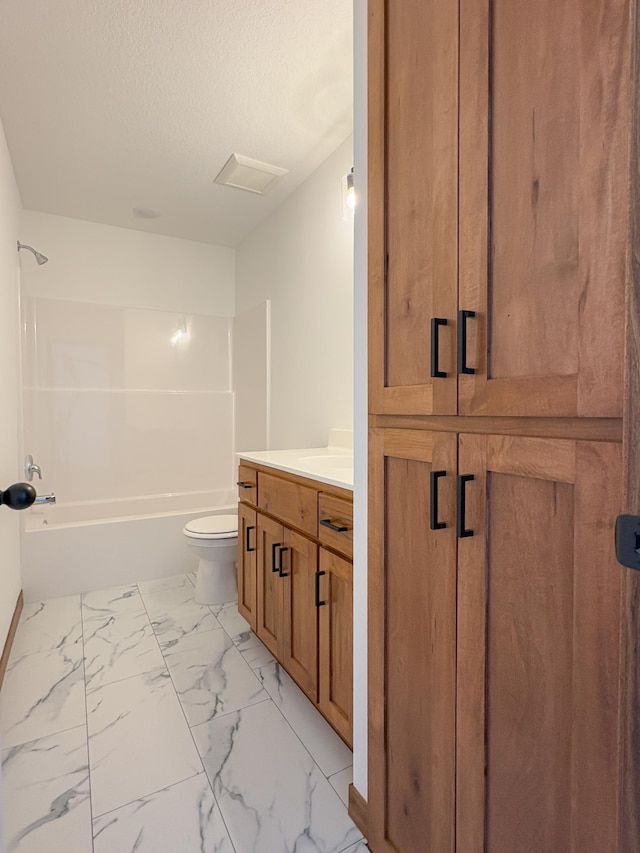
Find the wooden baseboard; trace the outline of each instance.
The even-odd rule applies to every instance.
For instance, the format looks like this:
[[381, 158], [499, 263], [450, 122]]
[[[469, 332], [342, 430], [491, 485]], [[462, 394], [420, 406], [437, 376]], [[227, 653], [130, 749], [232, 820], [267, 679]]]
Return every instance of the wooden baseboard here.
[[0, 688], [1, 688], [8, 662], [11, 649], [24, 603], [23, 592], [22, 589], [19, 595], [17, 601], [2, 655], [0, 659]]
[[353, 784], [349, 784], [349, 804], [348, 811], [351, 818], [358, 828], [363, 834], [365, 839], [369, 836], [367, 831], [368, 825], [367, 815], [368, 807], [367, 802], [358, 791]]

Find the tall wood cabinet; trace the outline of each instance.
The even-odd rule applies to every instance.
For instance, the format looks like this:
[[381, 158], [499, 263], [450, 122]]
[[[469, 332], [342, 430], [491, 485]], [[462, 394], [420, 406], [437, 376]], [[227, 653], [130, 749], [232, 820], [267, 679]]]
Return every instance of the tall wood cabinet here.
[[640, 322], [630, 283], [629, 254], [635, 0], [369, 0], [369, 767], [367, 829], [372, 853], [640, 853], [640, 742], [632, 716], [640, 712], [640, 684], [628, 679], [640, 641], [639, 590], [614, 557], [614, 518], [625, 508], [622, 440], [633, 428], [625, 371], [625, 329]]

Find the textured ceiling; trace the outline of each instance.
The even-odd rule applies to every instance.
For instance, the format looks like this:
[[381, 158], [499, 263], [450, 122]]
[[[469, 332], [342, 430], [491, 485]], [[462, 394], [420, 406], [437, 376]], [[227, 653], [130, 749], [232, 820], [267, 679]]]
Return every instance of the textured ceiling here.
[[[0, 110], [25, 208], [234, 247], [270, 213], [352, 132], [352, 0], [53, 0], [0, 0]], [[213, 184], [213, 179], [233, 151], [290, 170], [265, 197]], [[134, 207], [159, 211], [159, 219], [140, 219], [132, 215]]]

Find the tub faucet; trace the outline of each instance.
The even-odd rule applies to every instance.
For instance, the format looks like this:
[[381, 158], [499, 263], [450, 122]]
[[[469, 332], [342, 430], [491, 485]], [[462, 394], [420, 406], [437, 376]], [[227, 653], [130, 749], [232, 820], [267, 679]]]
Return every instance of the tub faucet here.
[[34, 463], [33, 458], [31, 454], [26, 457], [25, 464], [25, 475], [30, 483], [33, 479], [34, 473], [37, 473], [38, 477], [42, 479], [41, 467]]

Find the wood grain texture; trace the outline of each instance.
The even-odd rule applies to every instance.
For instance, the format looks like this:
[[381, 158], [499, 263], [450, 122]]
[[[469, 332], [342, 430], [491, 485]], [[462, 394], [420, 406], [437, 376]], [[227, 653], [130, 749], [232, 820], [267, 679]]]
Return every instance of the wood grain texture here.
[[497, 473], [511, 473], [517, 470], [521, 476], [565, 483], [575, 483], [576, 469], [576, 443], [572, 441], [560, 441], [551, 439], [531, 438], [492, 435], [487, 438], [487, 460], [488, 470]]
[[[277, 572], [273, 572], [274, 562], [274, 546], [284, 546], [284, 529], [281, 524], [257, 512], [258, 547], [257, 554], [257, 635], [274, 656], [281, 659], [283, 652], [283, 591], [282, 580]], [[277, 566], [278, 552], [276, 547], [275, 557]]]
[[[393, 455], [386, 455], [387, 437], [374, 435], [371, 447], [373, 473], [370, 540], [377, 540], [370, 554], [370, 626], [381, 635], [372, 634], [369, 661], [370, 710], [369, 797], [369, 840], [373, 851], [453, 851], [454, 841], [455, 608], [455, 480], [456, 436], [443, 434], [433, 437], [431, 459], [415, 459], [413, 442], [408, 434], [406, 458], [401, 456], [399, 447], [394, 444]], [[439, 481], [439, 517], [448, 523], [445, 529], [433, 531], [429, 528], [429, 476], [432, 466], [450, 474]]]
[[[386, 412], [455, 413], [457, 406], [457, 384], [455, 362], [457, 291], [457, 29], [458, 25], [457, 2], [371, 0], [370, 13], [369, 231], [370, 299], [370, 397], [373, 410]], [[447, 373], [446, 378], [431, 378], [431, 319], [435, 316], [448, 321], [439, 331], [439, 369]]]
[[369, 428], [459, 432], [485, 434], [497, 434], [612, 442], [622, 442], [623, 419], [583, 419], [487, 417], [451, 417], [441, 416], [421, 417], [411, 416], [369, 415]]
[[285, 576], [279, 581], [282, 585], [283, 619], [283, 638], [281, 658], [284, 667], [310, 699], [315, 703], [318, 698], [318, 613], [315, 603], [315, 577], [318, 560], [318, 546], [305, 537], [285, 527], [284, 531], [286, 552], [282, 552], [282, 566]]
[[538, 5], [521, 0], [461, 0], [460, 59], [460, 307], [478, 312], [470, 322], [469, 363], [477, 373], [459, 378], [459, 412], [468, 415], [509, 415], [557, 417], [619, 417], [622, 413], [622, 343], [628, 185], [628, 0], [583, 3], [578, 0], [542, 0]]
[[[353, 502], [321, 492], [318, 497], [318, 538], [322, 544], [339, 552], [348, 558], [352, 560], [353, 550]], [[320, 522], [328, 520], [337, 525], [347, 528], [341, 532], [333, 530]]]
[[256, 510], [239, 502], [238, 509], [238, 547], [237, 570], [238, 594], [238, 611], [249, 624], [255, 633], [257, 626], [257, 560], [259, 535], [257, 528], [257, 515]]
[[247, 486], [251, 484], [250, 488], [238, 485], [238, 500], [257, 507], [257, 470], [253, 467], [244, 463], [240, 463], [238, 467], [238, 475], [237, 480], [238, 484], [243, 483]]
[[22, 612], [24, 603], [24, 597], [22, 589], [18, 597], [1, 657], [0, 658], [0, 688], [1, 688], [7, 667], [12, 646], [19, 622], [20, 616]]
[[391, 457], [395, 456], [406, 459], [410, 458], [419, 461], [431, 461], [434, 449], [434, 445], [437, 440], [433, 433], [416, 430], [404, 430], [386, 429], [384, 433], [384, 457]]
[[284, 523], [311, 535], [317, 538], [317, 490], [271, 474], [258, 472], [258, 499], [260, 508], [280, 519]]
[[[467, 491], [467, 524], [476, 535], [458, 542], [457, 853], [498, 853], [516, 849], [521, 853], [581, 853], [586, 850], [619, 853], [617, 800], [620, 662], [621, 574], [613, 559], [611, 537], [615, 515], [619, 511], [622, 481], [620, 444], [578, 442], [575, 451], [575, 485], [542, 478], [530, 456], [541, 449], [520, 438], [520, 453], [512, 453], [513, 470], [493, 473], [488, 448], [494, 437], [462, 434], [459, 439], [459, 470], [473, 472], [476, 478]], [[561, 459], [565, 442], [556, 442]]]
[[367, 816], [368, 810], [368, 806], [367, 802], [353, 784], [349, 784], [349, 802], [348, 809], [349, 815], [366, 839], [368, 836], [368, 821]]
[[[630, 6], [630, 26], [633, 38], [632, 84], [633, 88], [632, 117], [630, 236], [628, 244], [628, 275], [626, 299], [624, 431], [623, 447], [624, 493], [624, 509], [627, 513], [640, 515], [640, 14], [637, 0], [633, 0]], [[625, 569], [623, 573], [623, 619], [621, 629], [622, 674], [621, 687], [622, 708], [620, 738], [622, 758], [621, 764], [619, 810], [620, 846], [626, 853], [640, 853], [640, 573]]]
[[350, 562], [321, 548], [319, 552], [319, 570], [324, 573], [319, 580], [320, 600], [325, 602], [319, 609], [318, 707], [325, 717], [348, 745], [352, 746], [353, 661], [353, 568]]

